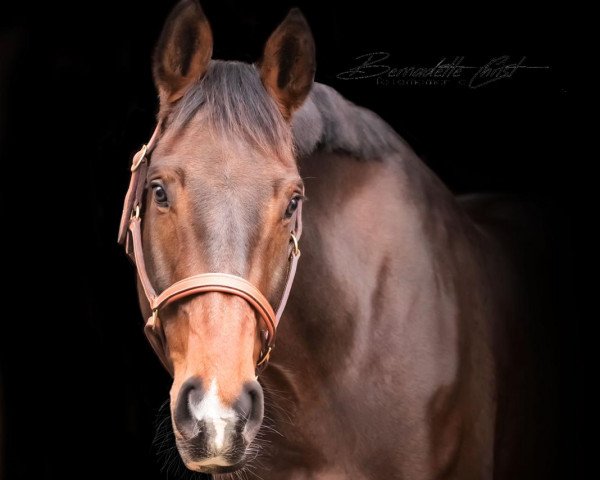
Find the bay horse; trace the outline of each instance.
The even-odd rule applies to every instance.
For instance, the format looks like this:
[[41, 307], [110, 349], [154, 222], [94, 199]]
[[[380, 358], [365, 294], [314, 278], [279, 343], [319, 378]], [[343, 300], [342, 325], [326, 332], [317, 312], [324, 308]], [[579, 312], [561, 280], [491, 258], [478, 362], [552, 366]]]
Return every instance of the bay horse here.
[[[197, 289], [182, 297], [173, 294], [158, 314], [139, 274], [139, 301], [145, 317], [160, 322], [157, 350], [173, 377], [169, 400], [172, 425], [179, 455], [188, 469], [216, 476], [245, 470], [263, 479], [472, 479], [517, 478], [526, 468], [514, 440], [519, 425], [503, 414], [510, 409], [499, 390], [506, 389], [504, 370], [512, 354], [505, 335], [518, 313], [515, 291], [516, 280], [503, 245], [470, 214], [482, 206], [477, 199], [458, 200], [387, 123], [374, 113], [351, 103], [330, 87], [315, 82], [315, 48], [310, 28], [299, 10], [293, 9], [269, 38], [257, 64], [212, 60], [212, 30], [196, 0], [181, 0], [168, 17], [153, 57], [153, 74], [160, 101], [157, 130], [151, 144], [136, 160], [148, 162], [142, 182], [143, 201], [125, 214], [141, 223], [137, 263], [143, 261], [148, 284], [159, 293], [187, 279], [210, 272], [255, 289], [258, 304], [238, 293]], [[278, 304], [285, 286], [291, 247], [303, 252], [277, 334], [277, 349], [264, 351], [265, 321], [273, 318], [258, 309]], [[304, 233], [299, 245], [290, 245], [297, 216], [304, 201]], [[267, 360], [271, 362], [263, 372], [256, 368]]]

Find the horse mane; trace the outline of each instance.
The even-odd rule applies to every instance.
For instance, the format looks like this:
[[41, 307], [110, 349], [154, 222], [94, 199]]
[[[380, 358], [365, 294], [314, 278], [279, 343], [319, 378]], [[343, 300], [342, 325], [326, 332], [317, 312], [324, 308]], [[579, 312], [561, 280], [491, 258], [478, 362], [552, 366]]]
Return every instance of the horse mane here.
[[303, 106], [293, 115], [293, 127], [294, 139], [297, 151], [300, 156], [306, 156], [319, 151], [344, 153], [359, 159], [379, 159], [393, 152], [403, 152], [410, 148], [391, 126], [375, 113], [363, 107], [358, 106], [346, 99], [333, 88], [323, 84], [315, 82], [309, 96]]

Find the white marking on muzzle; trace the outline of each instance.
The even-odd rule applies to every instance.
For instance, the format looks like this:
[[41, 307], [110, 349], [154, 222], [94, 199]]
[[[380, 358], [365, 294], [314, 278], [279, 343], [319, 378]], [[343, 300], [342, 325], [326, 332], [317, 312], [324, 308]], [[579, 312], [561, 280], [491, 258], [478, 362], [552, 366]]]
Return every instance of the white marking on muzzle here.
[[[216, 379], [213, 379], [208, 390], [199, 404], [195, 405], [191, 403], [189, 405], [190, 410], [197, 421], [206, 423], [207, 428], [211, 423], [214, 428], [216, 434], [211, 438], [207, 438], [207, 445], [208, 449], [213, 451], [217, 454], [226, 447], [225, 442], [225, 430], [228, 425], [235, 426], [236, 418], [236, 414], [233, 409], [222, 404], [218, 394], [218, 388]], [[209, 464], [214, 465], [218, 464], [213, 461]], [[218, 457], [215, 459], [210, 459], [217, 461]], [[201, 463], [206, 464], [205, 460]]]

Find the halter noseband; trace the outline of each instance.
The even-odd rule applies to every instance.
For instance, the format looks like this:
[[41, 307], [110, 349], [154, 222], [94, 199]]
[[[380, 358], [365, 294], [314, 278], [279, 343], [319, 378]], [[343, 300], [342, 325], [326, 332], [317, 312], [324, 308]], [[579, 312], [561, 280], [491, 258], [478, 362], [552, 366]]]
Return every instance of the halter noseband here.
[[149, 342], [166, 369], [173, 375], [172, 369], [168, 361], [165, 350], [166, 342], [158, 314], [163, 307], [182, 300], [188, 297], [208, 292], [218, 292], [239, 296], [248, 302], [260, 316], [266, 329], [261, 330], [262, 347], [256, 367], [258, 375], [266, 366], [274, 346], [276, 330], [289, 296], [300, 255], [298, 243], [302, 230], [301, 214], [302, 204], [301, 199], [291, 219], [292, 230], [290, 234], [290, 242], [289, 265], [285, 287], [276, 312], [261, 291], [244, 278], [226, 273], [204, 273], [188, 277], [171, 285], [159, 294], [154, 290], [147, 273], [143, 252], [141, 227], [143, 198], [149, 161], [148, 156], [155, 144], [159, 130], [157, 126], [148, 144], [143, 146], [133, 157], [130, 184], [125, 198], [119, 231], [118, 242], [124, 245], [127, 253], [135, 265], [142, 288], [152, 313], [145, 325], [144, 331]]

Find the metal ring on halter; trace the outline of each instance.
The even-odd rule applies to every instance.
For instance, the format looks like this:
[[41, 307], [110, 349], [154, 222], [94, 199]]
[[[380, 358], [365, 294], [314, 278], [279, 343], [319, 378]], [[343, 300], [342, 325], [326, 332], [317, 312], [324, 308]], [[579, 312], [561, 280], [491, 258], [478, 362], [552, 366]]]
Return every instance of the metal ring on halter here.
[[292, 252], [294, 256], [296, 256], [300, 255], [301, 252], [300, 252], [298, 240], [294, 234], [295, 233], [291, 233], [291, 238], [294, 244], [294, 248]]
[[147, 149], [147, 145], [144, 144], [138, 153], [138, 155], [134, 160], [131, 167], [131, 172], [132, 172], [136, 171], [139, 166], [145, 158]]
[[132, 212], [131, 218], [134, 218], [139, 219], [140, 217], [140, 206], [141, 205], [137, 204]]
[[273, 346], [269, 346], [267, 352], [262, 358], [256, 365], [258, 367], [269, 360], [270, 355], [273, 348]]

